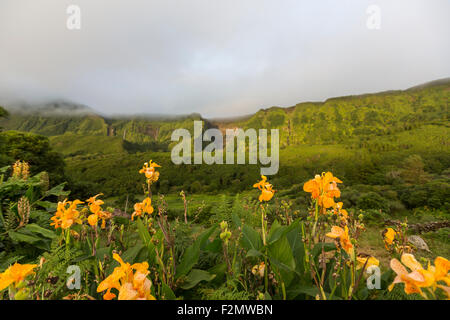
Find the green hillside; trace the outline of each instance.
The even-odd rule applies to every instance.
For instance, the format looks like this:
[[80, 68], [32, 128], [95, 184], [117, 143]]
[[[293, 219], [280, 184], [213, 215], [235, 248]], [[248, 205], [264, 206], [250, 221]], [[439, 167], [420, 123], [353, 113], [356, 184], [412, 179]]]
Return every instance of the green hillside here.
[[66, 134], [49, 137], [50, 143], [55, 151], [59, 152], [67, 157], [86, 154], [94, 155], [109, 154], [114, 154], [127, 152], [124, 146], [123, 140], [119, 137], [87, 135], [83, 135], [66, 133]]
[[441, 125], [447, 123], [449, 117], [450, 79], [444, 79], [402, 91], [390, 91], [372, 94], [332, 98], [322, 102], [304, 102], [288, 108], [274, 107], [262, 110], [244, 120], [234, 121], [209, 121], [196, 114], [177, 118], [135, 117], [109, 118], [95, 114], [91, 112], [80, 115], [52, 116], [47, 113], [16, 113], [10, 109], [10, 116], [0, 120], [0, 126], [7, 130], [25, 131], [50, 136], [56, 136], [66, 134], [119, 137], [126, 141], [137, 144], [144, 144], [152, 142], [161, 143], [167, 147], [171, 134], [175, 128], [185, 128], [192, 131], [193, 120], [204, 120], [207, 127], [217, 127], [221, 129], [238, 127], [246, 129], [279, 128], [281, 146], [312, 144], [334, 144], [392, 134], [417, 128], [425, 124], [436, 124]]
[[[259, 165], [200, 165], [176, 166], [170, 161], [171, 133], [179, 127], [193, 131], [193, 120], [203, 120], [206, 127], [229, 128], [280, 128], [280, 171], [271, 179], [279, 189], [289, 190], [316, 173], [331, 170], [345, 181], [348, 186], [362, 184], [370, 186], [408, 184], [404, 167], [412, 158], [425, 173], [427, 184], [436, 181], [447, 181], [450, 166], [449, 111], [450, 81], [446, 79], [401, 91], [393, 91], [328, 99], [324, 102], [304, 102], [288, 108], [274, 107], [260, 111], [251, 116], [237, 120], [207, 120], [196, 114], [177, 118], [149, 117], [122, 117], [108, 118], [88, 112], [83, 114], [60, 116], [38, 113], [20, 113], [10, 110], [10, 116], [0, 121], [0, 126], [7, 130], [21, 130], [48, 136], [52, 148], [65, 156], [66, 173], [74, 183], [72, 190], [76, 194], [103, 192], [108, 196], [122, 196], [126, 194], [138, 194], [142, 188], [136, 168], [149, 159], [153, 159], [164, 166], [161, 170], [163, 177], [155, 186], [157, 191], [174, 193], [184, 190], [195, 193], [238, 192], [248, 189], [259, 175]], [[397, 194], [393, 200], [400, 201], [400, 192], [394, 190]], [[445, 200], [438, 200], [441, 206]]]
[[[116, 118], [108, 118], [93, 113], [73, 114], [67, 109], [67, 115], [63, 115], [65, 106], [62, 106], [55, 115], [40, 111], [16, 112], [13, 110], [9, 110], [9, 116], [0, 119], [0, 126], [7, 130], [13, 130], [30, 132], [51, 137], [65, 135], [117, 137], [125, 141], [144, 145], [151, 142], [156, 142], [165, 144], [169, 143], [172, 131], [177, 128], [185, 128], [191, 130], [193, 127], [193, 120], [201, 120], [200, 116], [196, 114], [187, 116], [167, 118], [136, 117]], [[65, 141], [71, 138], [64, 138]]]
[[264, 128], [279, 128], [281, 146], [305, 144], [330, 144], [346, 142], [350, 139], [387, 135], [416, 128], [424, 124], [435, 123], [444, 123], [449, 120], [450, 79], [434, 84], [402, 91], [391, 91], [373, 94], [332, 98], [322, 103], [304, 102], [288, 108], [273, 107], [265, 110], [261, 110], [246, 120], [223, 124], [217, 123], [219, 127]]

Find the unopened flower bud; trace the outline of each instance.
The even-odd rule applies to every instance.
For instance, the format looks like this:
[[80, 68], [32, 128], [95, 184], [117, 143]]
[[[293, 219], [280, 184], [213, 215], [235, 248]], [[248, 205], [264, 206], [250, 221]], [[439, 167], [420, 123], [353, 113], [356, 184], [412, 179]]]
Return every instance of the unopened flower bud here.
[[226, 221], [222, 221], [220, 224], [220, 228], [223, 230], [227, 228], [228, 226], [227, 222]]

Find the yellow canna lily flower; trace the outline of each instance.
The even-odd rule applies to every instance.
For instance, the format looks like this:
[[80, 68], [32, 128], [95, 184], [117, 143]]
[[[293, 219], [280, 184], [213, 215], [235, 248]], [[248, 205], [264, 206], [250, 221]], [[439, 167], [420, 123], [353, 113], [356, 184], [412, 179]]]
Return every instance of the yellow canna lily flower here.
[[261, 192], [259, 199], [260, 202], [266, 201], [270, 201], [272, 198], [275, 192], [275, 190], [273, 190], [273, 185], [267, 182], [267, 177], [263, 175], [261, 175], [262, 180], [252, 186], [255, 188], [258, 188]]
[[391, 228], [387, 228], [384, 232], [384, 241], [386, 249], [390, 250], [389, 249], [389, 246], [392, 245], [393, 242], [397, 233], [396, 232], [395, 230]]
[[434, 274], [436, 281], [444, 281], [449, 287], [450, 285], [450, 277], [448, 273], [449, 273], [450, 267], [450, 261], [442, 257], [438, 256], [435, 260], [434, 263], [435, 267]]
[[95, 214], [98, 213], [101, 209], [101, 205], [105, 204], [104, 203], [104, 201], [99, 199], [100, 200], [95, 199], [99, 196], [103, 194], [102, 193], [98, 194], [93, 197], [91, 197], [85, 201], [89, 204], [89, 208], [91, 212]]
[[154, 296], [151, 293], [152, 282], [146, 277], [149, 273], [148, 268], [149, 266], [147, 262], [132, 264], [126, 263], [121, 259], [119, 255], [115, 253], [112, 258], [119, 262], [120, 266], [115, 268], [111, 274], [101, 282], [97, 288], [97, 292], [101, 292], [107, 290], [103, 297], [104, 300], [110, 300], [116, 297], [116, 295], [110, 291], [113, 289], [118, 290], [118, 300], [155, 300]]
[[312, 199], [316, 199], [321, 207], [325, 209], [333, 207], [336, 205], [334, 198], [340, 198], [340, 191], [336, 183], [342, 183], [342, 181], [336, 177], [335, 178], [331, 172], [327, 172], [320, 175], [316, 175], [315, 178], [308, 181], [304, 184], [303, 189], [306, 192], [311, 193]]
[[84, 203], [79, 200], [69, 201], [68, 202], [66, 198], [63, 202], [58, 202], [57, 210], [54, 216], [50, 218], [53, 222], [49, 225], [55, 226], [55, 229], [59, 228], [66, 229], [70, 228], [73, 224], [77, 223], [78, 224], [82, 224], [82, 222], [79, 211], [77, 209], [77, 205]]
[[405, 283], [405, 293], [409, 294], [416, 293], [422, 293], [421, 288], [420, 290], [420, 285], [424, 283], [425, 281], [424, 277], [419, 272], [415, 271], [409, 273], [405, 267], [401, 263], [401, 262], [394, 258], [390, 263], [391, 268], [397, 275], [392, 284], [388, 288], [389, 292], [393, 289], [394, 285], [398, 283]]
[[153, 213], [154, 209], [151, 205], [151, 200], [148, 196], [147, 198], [143, 200], [142, 205], [142, 207], [143, 213], [147, 213], [149, 214]]
[[96, 214], [93, 214], [89, 215], [88, 219], [88, 223], [92, 226], [93, 226], [97, 225], [98, 221], [98, 216]]
[[27, 276], [34, 273], [33, 269], [37, 267], [37, 264], [22, 264], [16, 263], [11, 266], [2, 273], [0, 275], [0, 291], [5, 289], [12, 285], [16, 286], [24, 280], [25, 280]]
[[135, 217], [139, 217], [142, 216], [143, 211], [142, 204], [140, 203], [136, 203], [134, 206], [134, 212], [132, 213], [131, 220], [133, 221]]
[[154, 209], [151, 204], [151, 200], [148, 196], [147, 198], [143, 200], [144, 201], [140, 203], [136, 203], [134, 206], [134, 212], [133, 212], [131, 217], [132, 221], [133, 221], [135, 217], [140, 217], [144, 215], [145, 214], [152, 214], [154, 211]]
[[151, 182], [155, 182], [158, 180], [159, 176], [159, 172], [156, 171], [155, 168], [160, 167], [162, 167], [161, 166], [155, 163], [150, 160], [149, 163], [144, 163], [144, 165], [142, 169], [140, 170], [139, 171], [140, 174], [144, 173], [147, 179]]
[[265, 268], [265, 264], [266, 263], [262, 262], [258, 265], [255, 265], [252, 269], [252, 274], [256, 276], [256, 275], [260, 277], [260, 278], [264, 277]]
[[[357, 260], [357, 264], [356, 269], [358, 270], [360, 269], [366, 264], [366, 268], [368, 268], [373, 265], [378, 266], [379, 266], [379, 260], [374, 257], [371, 256], [367, 257], [363, 257], [359, 256], [355, 259]], [[366, 260], [367, 261], [367, 265], [366, 262]]]
[[333, 226], [331, 230], [331, 232], [327, 233], [326, 236], [335, 239], [339, 239], [339, 242], [341, 246], [349, 255], [353, 255], [354, 252], [352, 243], [351, 242], [349, 237], [348, 228], [346, 225], [344, 229], [338, 226]]
[[423, 269], [422, 265], [415, 259], [414, 255], [407, 253], [406, 253], [401, 256], [401, 262], [407, 267], [413, 271], [415, 271]]
[[[388, 288], [390, 292], [396, 283], [405, 283], [405, 293], [409, 294], [414, 293], [418, 293], [427, 298], [425, 294], [422, 292], [421, 288], [429, 288], [434, 291], [438, 287], [442, 289], [448, 296], [448, 287], [438, 284], [438, 281], [444, 281], [448, 286], [450, 283], [450, 278], [448, 272], [450, 269], [450, 265], [448, 260], [442, 257], [437, 257], [435, 260], [435, 266], [428, 265], [428, 269], [424, 269], [422, 265], [418, 262], [412, 254], [404, 253], [401, 257], [401, 263], [396, 259], [392, 259], [390, 264], [392, 269], [397, 275], [392, 284]], [[404, 266], [405, 264], [411, 271], [410, 273]]]

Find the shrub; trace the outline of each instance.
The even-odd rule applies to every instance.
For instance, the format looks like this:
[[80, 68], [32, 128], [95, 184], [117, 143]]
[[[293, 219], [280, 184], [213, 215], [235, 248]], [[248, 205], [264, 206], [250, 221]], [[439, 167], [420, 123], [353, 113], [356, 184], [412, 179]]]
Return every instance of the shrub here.
[[385, 211], [388, 209], [387, 200], [379, 195], [378, 193], [373, 192], [370, 192], [366, 193], [361, 195], [361, 196], [357, 201], [357, 207], [364, 210], [365, 209], [381, 209]]

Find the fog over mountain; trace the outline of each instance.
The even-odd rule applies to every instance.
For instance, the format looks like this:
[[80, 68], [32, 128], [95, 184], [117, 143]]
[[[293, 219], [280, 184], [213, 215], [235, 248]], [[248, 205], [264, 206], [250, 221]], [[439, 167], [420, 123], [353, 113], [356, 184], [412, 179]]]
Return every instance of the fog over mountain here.
[[[406, 88], [429, 81], [446, 77], [450, 74], [450, 21], [447, 16], [450, 9], [449, 0], [384, 0], [308, 1], [290, 0], [282, 1], [259, 0], [237, 1], [176, 0], [154, 1], [114, 1], [101, 0], [53, 1], [1, 0], [0, 5], [0, 106], [49, 105], [59, 101], [87, 106], [103, 114], [185, 114], [198, 113], [205, 117], [226, 117], [251, 114], [260, 109], [274, 106], [290, 106], [302, 101], [322, 101], [330, 97]], [[68, 30], [66, 9], [73, 3], [81, 8], [81, 30]], [[380, 29], [372, 30], [367, 27], [367, 7], [376, 4], [381, 11]]]

